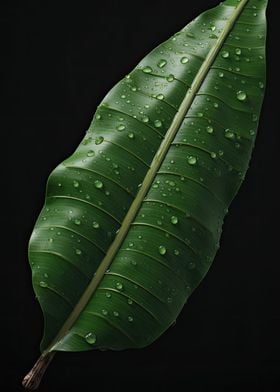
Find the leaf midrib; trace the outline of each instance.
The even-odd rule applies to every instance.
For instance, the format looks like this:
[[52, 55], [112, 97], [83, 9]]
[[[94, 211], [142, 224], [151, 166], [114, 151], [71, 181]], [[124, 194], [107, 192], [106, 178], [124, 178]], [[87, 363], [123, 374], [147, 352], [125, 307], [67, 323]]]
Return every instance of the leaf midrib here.
[[149, 190], [160, 167], [187, 113], [209, 70], [221, 48], [224, 42], [239, 16], [248, 1], [249, 0], [241, 0], [226, 23], [223, 30], [217, 40], [215, 45], [212, 47], [194, 79], [192, 85], [188, 90], [159, 148], [152, 161], [141, 186], [124, 219], [118, 233], [109, 248], [107, 253], [100, 264], [93, 278], [87, 287], [80, 299], [71, 313], [56, 336], [48, 347], [44, 352], [44, 354], [55, 350], [56, 345], [62, 340], [78, 318], [97, 288], [103, 277], [113, 260], [128, 232], [131, 224], [139, 210], [146, 195]]

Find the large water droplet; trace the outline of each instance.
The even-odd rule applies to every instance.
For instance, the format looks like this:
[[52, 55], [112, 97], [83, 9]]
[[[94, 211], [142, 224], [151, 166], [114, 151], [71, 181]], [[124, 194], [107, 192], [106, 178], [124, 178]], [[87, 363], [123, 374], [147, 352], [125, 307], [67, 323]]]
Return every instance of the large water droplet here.
[[86, 334], [85, 337], [86, 342], [90, 344], [95, 344], [97, 339], [95, 334], [94, 332], [90, 332]]
[[103, 184], [101, 180], [95, 180], [94, 182], [94, 186], [98, 189], [102, 189], [103, 188]]
[[242, 92], [241, 90], [237, 92], [236, 95], [237, 99], [240, 101], [245, 101], [247, 97], [247, 95], [243, 90]]
[[158, 248], [158, 250], [161, 255], [165, 255], [167, 251], [165, 247], [166, 246], [160, 245]]
[[119, 131], [123, 131], [125, 129], [125, 125], [123, 124], [121, 124], [117, 126], [117, 130]]
[[179, 221], [177, 216], [172, 216], [170, 219], [171, 223], [174, 225], [178, 224]]
[[164, 99], [164, 95], [163, 94], [159, 94], [155, 97], [159, 100], [163, 100]]
[[189, 156], [187, 159], [188, 163], [191, 165], [195, 165], [197, 162], [197, 158], [193, 156]]
[[162, 60], [159, 60], [158, 64], [157, 64], [159, 68], [163, 68], [167, 63], [168, 62], [164, 59], [160, 59]]
[[97, 136], [95, 139], [95, 144], [97, 145], [101, 144], [104, 140], [104, 137], [100, 136]]
[[235, 52], [237, 55], [241, 55], [242, 54], [242, 50], [240, 48], [236, 48], [235, 51]]
[[223, 50], [221, 54], [222, 57], [225, 58], [229, 58], [230, 55], [228, 51], [224, 50]]
[[214, 132], [214, 128], [211, 126], [207, 126], [206, 129], [207, 133], [212, 134]]
[[174, 81], [175, 78], [173, 74], [171, 74], [166, 77], [166, 78], [168, 82], [170, 82]]
[[119, 282], [116, 283], [116, 288], [119, 290], [123, 290], [123, 284]]
[[92, 228], [98, 229], [100, 226], [98, 222], [94, 221], [92, 225], [94, 227]]
[[185, 57], [182, 57], [180, 61], [181, 61], [182, 64], [185, 64], [189, 62], [189, 59], [188, 58], [184, 56]]
[[217, 156], [218, 155], [214, 152], [211, 152], [210, 154], [211, 158], [215, 159]]
[[231, 140], [235, 139], [235, 135], [234, 132], [233, 132], [229, 129], [225, 129], [224, 134], [224, 135], [227, 139], [231, 139]]
[[151, 73], [152, 72], [152, 68], [150, 66], [146, 66], [141, 70], [145, 73]]
[[149, 117], [147, 116], [143, 116], [142, 118], [142, 122], [147, 123], [149, 122]]
[[161, 120], [158, 120], [158, 119], [154, 121], [154, 125], [156, 128], [160, 128], [162, 125], [162, 124]]

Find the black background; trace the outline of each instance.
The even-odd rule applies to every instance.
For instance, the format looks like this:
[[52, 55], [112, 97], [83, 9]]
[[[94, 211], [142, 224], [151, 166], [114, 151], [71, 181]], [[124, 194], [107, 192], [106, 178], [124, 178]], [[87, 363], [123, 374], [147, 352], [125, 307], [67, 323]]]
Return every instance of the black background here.
[[[30, 1], [1, 6], [1, 24], [3, 28], [1, 54], [5, 100], [2, 106], [1, 186], [3, 199], [1, 210], [1, 289], [1, 349], [1, 382], [6, 391], [21, 391], [20, 380], [29, 369], [39, 354], [39, 344], [42, 332], [42, 316], [33, 294], [27, 256], [27, 243], [44, 198], [46, 180], [51, 170], [74, 150], [86, 131], [96, 107], [110, 88], [136, 65], [143, 56], [186, 24], [202, 11], [216, 5], [218, 0], [172, 1], [144, 1], [128, 4], [123, 1], [106, 0], [85, 5], [77, 1], [75, 5], [43, 3]], [[279, 109], [276, 80], [278, 47], [276, 11], [270, 3], [268, 11], [268, 84], [256, 146], [246, 180], [232, 205], [224, 226], [221, 248], [207, 277], [189, 300], [175, 326], [147, 349], [118, 352], [95, 352], [58, 354], [49, 369], [41, 385], [40, 391], [182, 391], [280, 391], [280, 362], [279, 265], [277, 217], [276, 212], [279, 204], [277, 156], [279, 147]]]

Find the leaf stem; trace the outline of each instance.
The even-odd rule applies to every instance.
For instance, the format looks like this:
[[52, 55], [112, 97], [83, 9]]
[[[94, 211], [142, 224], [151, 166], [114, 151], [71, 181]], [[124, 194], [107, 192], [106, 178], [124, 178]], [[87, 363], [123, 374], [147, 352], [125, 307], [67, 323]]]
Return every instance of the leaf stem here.
[[25, 388], [29, 390], [33, 390], [37, 389], [48, 366], [53, 358], [55, 354], [55, 352], [44, 352], [39, 358], [36, 362], [34, 366], [32, 368], [23, 379], [22, 384]]

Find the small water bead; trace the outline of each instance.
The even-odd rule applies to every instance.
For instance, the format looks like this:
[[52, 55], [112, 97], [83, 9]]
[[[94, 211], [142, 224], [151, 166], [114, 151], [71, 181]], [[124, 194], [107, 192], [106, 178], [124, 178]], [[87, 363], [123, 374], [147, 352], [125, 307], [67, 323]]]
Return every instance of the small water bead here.
[[111, 294], [112, 293], [106, 292], [106, 294], [105, 294], [107, 298], [111, 298]]
[[170, 82], [174, 81], [175, 78], [173, 74], [171, 74], [166, 77], [166, 78], [168, 82]]
[[235, 52], [237, 55], [241, 55], [242, 54], [242, 50], [240, 48], [236, 48], [235, 51]]
[[102, 309], [101, 311], [103, 315], [106, 315], [104, 316], [108, 315], [108, 311], [106, 309]]
[[157, 65], [159, 68], [163, 68], [167, 63], [168, 62], [164, 59], [161, 59], [157, 64]]
[[225, 129], [224, 134], [224, 135], [227, 139], [231, 139], [231, 140], [235, 139], [235, 135], [234, 132], [233, 132], [229, 129]]
[[174, 255], [178, 256], [180, 254], [179, 250], [175, 249], [174, 248], [173, 254], [174, 252]]
[[40, 281], [39, 283], [40, 287], [44, 287], [42, 288], [48, 287], [47, 283], [43, 281]]
[[219, 106], [220, 105], [216, 102], [213, 104], [214, 108], [218, 108]]
[[130, 314], [128, 317], [128, 321], [131, 322], [133, 322], [134, 319], [133, 318]]
[[197, 115], [199, 117], [203, 117], [203, 113], [202, 112], [198, 112]]
[[48, 242], [52, 243], [54, 241], [53, 238], [49, 238], [48, 241]]
[[230, 55], [228, 51], [223, 50], [221, 54], [222, 57], [225, 58], [229, 58]]
[[240, 101], [245, 101], [247, 98], [247, 94], [243, 91], [241, 90], [237, 92], [236, 95], [237, 99]]
[[250, 136], [254, 136], [255, 135], [255, 131], [254, 130], [250, 130], [249, 133]]
[[81, 220], [79, 219], [75, 219], [74, 222], [76, 225], [80, 225], [81, 224]]
[[133, 132], [129, 132], [127, 136], [128, 136], [129, 139], [134, 139], [135, 137], [134, 133]]
[[95, 180], [94, 182], [94, 186], [98, 189], [102, 189], [103, 188], [103, 184], [101, 180]]
[[193, 156], [190, 156], [187, 158], [188, 164], [193, 165], [195, 165], [197, 162], [197, 158]]
[[62, 184], [60, 183], [56, 184], [59, 186], [57, 187], [62, 187]]
[[171, 223], [174, 225], [178, 224], [179, 221], [177, 216], [172, 216], [170, 219]]
[[50, 276], [46, 273], [44, 273], [44, 277], [47, 278]]
[[264, 83], [263, 82], [259, 82], [259, 84], [258, 82], [259, 88], [263, 89], [264, 87]]
[[161, 255], [165, 255], [167, 251], [165, 247], [166, 246], [160, 245], [158, 248], [158, 250]]
[[117, 130], [120, 131], [122, 131], [126, 128], [124, 124], [121, 124], [117, 126]]
[[130, 305], [134, 304], [133, 303], [132, 299], [128, 298], [127, 301], [128, 304]]
[[215, 159], [217, 156], [218, 155], [214, 152], [211, 152], [210, 154], [211, 158]]
[[75, 252], [77, 255], [81, 255], [82, 253], [82, 251], [81, 250], [77, 248], [76, 250], [75, 248]]
[[119, 312], [117, 311], [113, 311], [113, 315], [116, 317], [120, 316], [119, 315]]
[[85, 337], [86, 342], [90, 344], [95, 344], [97, 339], [95, 334], [94, 332], [90, 332], [86, 334]]
[[159, 94], [155, 97], [159, 100], [163, 100], [164, 99], [164, 95], [163, 94]]
[[192, 38], [196, 37], [195, 36], [192, 32], [188, 31], [187, 30], [186, 34], [188, 37]]
[[143, 116], [142, 118], [142, 122], [147, 123], [149, 122], [149, 117], [147, 116]]
[[258, 116], [255, 114], [252, 115], [252, 120], [253, 122], [257, 122], [258, 120]]
[[99, 136], [95, 138], [95, 143], [96, 145], [100, 145], [104, 140], [104, 137], [103, 136]]
[[141, 70], [145, 73], [151, 73], [153, 71], [151, 67], [150, 66], [146, 66]]
[[92, 228], [98, 229], [100, 226], [98, 222], [94, 221], [92, 225], [94, 227]]
[[117, 282], [116, 285], [115, 285], [118, 290], [123, 290], [123, 284], [119, 282]]
[[160, 119], [159, 121], [158, 119], [154, 121], [154, 125], [157, 129], [158, 128], [162, 127], [162, 123]]
[[76, 188], [78, 188], [80, 184], [79, 183], [78, 181], [74, 180], [73, 182], [73, 186]]
[[206, 129], [207, 133], [212, 134], [214, 132], [214, 128], [211, 126], [207, 126]]
[[131, 261], [131, 265], [136, 266], [137, 265], [137, 261], [133, 259]]
[[87, 152], [87, 156], [90, 157], [94, 156], [95, 154], [96, 153], [92, 150], [90, 150]]
[[182, 64], [185, 64], [189, 62], [189, 59], [188, 58], [184, 56], [185, 57], [182, 57], [180, 61], [181, 61]]

